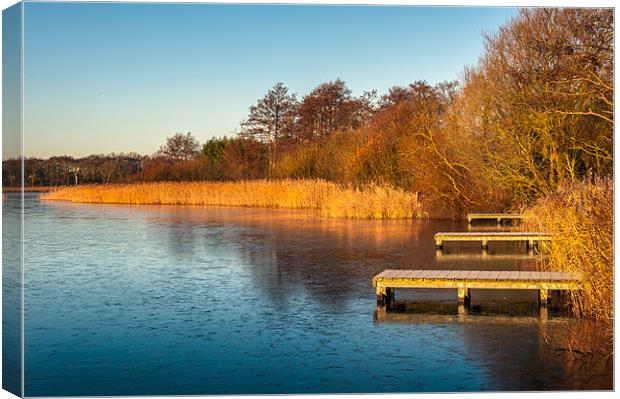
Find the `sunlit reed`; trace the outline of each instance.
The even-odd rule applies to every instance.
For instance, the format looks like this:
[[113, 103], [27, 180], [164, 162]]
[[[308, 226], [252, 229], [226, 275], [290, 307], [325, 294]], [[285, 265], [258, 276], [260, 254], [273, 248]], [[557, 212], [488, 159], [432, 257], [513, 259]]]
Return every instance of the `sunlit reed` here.
[[84, 203], [128, 204], [141, 205], [184, 205], [262, 207], [290, 209], [315, 209], [324, 217], [380, 219], [395, 219], [418, 218], [423, 216], [415, 194], [394, 187], [371, 184], [358, 188], [340, 185], [321, 180], [286, 180], [253, 180], [233, 182], [176, 182], [99, 185], [88, 185], [62, 188], [42, 195], [43, 200], [60, 200]]
[[[538, 201], [535, 205], [526, 211], [525, 229], [539, 229], [553, 233], [554, 239], [548, 249], [549, 254], [548, 261], [540, 263], [551, 270], [558, 271], [580, 272], [584, 277], [581, 290], [573, 292], [571, 300], [575, 312], [579, 315], [587, 317], [599, 322], [599, 326], [605, 333], [610, 351], [613, 337], [613, 284], [614, 280], [613, 249], [613, 181], [609, 179], [597, 179], [593, 182], [584, 182], [572, 185], [564, 185], [556, 193]], [[574, 348], [579, 346], [574, 338], [569, 347]]]

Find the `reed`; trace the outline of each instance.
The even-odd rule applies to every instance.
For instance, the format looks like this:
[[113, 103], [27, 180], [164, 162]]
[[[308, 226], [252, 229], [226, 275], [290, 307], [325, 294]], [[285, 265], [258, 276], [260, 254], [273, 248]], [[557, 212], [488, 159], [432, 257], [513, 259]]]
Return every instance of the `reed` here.
[[[542, 267], [559, 271], [580, 272], [584, 277], [581, 290], [572, 293], [571, 302], [574, 310], [577, 314], [594, 320], [605, 333], [607, 340], [606, 345], [611, 345], [613, 338], [613, 285], [614, 281], [613, 252], [613, 181], [609, 178], [598, 178], [591, 181], [586, 181], [570, 185], [564, 185], [555, 193], [540, 200], [525, 211], [526, 218], [523, 228], [547, 231], [554, 235], [554, 240], [548, 245], [549, 257], [547, 262], [542, 263]], [[574, 338], [568, 346], [572, 348], [578, 347]], [[585, 348], [591, 345], [581, 345]]]
[[416, 218], [424, 216], [418, 204], [415, 194], [389, 186], [369, 185], [357, 188], [340, 185], [322, 180], [285, 180], [254, 180], [231, 182], [174, 182], [98, 185], [90, 185], [66, 187], [42, 195], [42, 200], [59, 200], [84, 203], [124, 204], [141, 205], [184, 205], [262, 207], [293, 209], [315, 209], [321, 215], [326, 217], [343, 218], [393, 219]]

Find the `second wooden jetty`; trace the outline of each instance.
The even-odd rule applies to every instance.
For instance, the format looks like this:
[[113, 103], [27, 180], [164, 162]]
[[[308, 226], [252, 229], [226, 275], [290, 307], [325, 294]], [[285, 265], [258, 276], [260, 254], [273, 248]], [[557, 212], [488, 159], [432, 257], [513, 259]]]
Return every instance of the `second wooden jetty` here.
[[442, 249], [444, 242], [453, 241], [477, 241], [481, 242], [482, 248], [487, 250], [489, 241], [515, 241], [526, 242], [529, 248], [533, 248], [536, 243], [542, 241], [550, 241], [552, 238], [551, 234], [540, 232], [439, 232], [434, 235], [437, 248]]
[[468, 224], [471, 224], [473, 220], [496, 220], [498, 225], [500, 225], [502, 220], [519, 220], [524, 218], [523, 214], [511, 213], [469, 213], [467, 217]]

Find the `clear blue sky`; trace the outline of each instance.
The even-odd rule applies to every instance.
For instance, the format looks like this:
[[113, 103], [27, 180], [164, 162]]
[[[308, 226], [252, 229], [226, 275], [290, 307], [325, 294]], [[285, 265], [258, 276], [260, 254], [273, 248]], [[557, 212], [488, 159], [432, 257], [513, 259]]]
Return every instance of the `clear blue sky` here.
[[231, 135], [245, 116], [249, 107], [279, 80], [301, 96], [321, 82], [342, 78], [356, 95], [374, 88], [381, 94], [394, 85], [405, 85], [421, 78], [433, 83], [458, 78], [465, 66], [475, 64], [483, 49], [483, 32], [494, 31], [518, 12], [513, 8], [465, 8], [209, 5], [169, 4], [109, 4], [27, 3], [25, 7], [25, 155], [45, 157], [63, 154], [79, 156], [95, 153], [124, 152], [152, 153], [173, 133], [190, 131], [202, 142], [213, 136]]

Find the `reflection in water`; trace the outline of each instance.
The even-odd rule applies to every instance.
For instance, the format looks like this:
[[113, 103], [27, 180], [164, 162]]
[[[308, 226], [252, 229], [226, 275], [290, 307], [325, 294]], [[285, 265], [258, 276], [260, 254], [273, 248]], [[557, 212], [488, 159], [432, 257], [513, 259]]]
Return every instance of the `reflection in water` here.
[[[492, 320], [495, 323], [530, 324], [534, 322], [540, 324], [549, 320], [548, 314], [544, 314], [537, 308], [522, 306], [516, 306], [507, 313], [503, 311], [508, 308], [500, 309], [502, 308], [487, 309], [484, 316], [470, 309], [465, 312], [468, 317], [455, 317], [463, 314], [462, 305], [455, 303], [418, 302], [414, 303], [398, 303], [394, 309], [389, 309], [384, 306], [377, 306], [373, 315], [373, 320], [377, 323], [400, 323], [411, 324], [435, 322], [485, 323]], [[567, 322], [569, 318], [555, 317], [553, 322]]]
[[545, 309], [536, 316], [528, 316], [527, 311], [517, 316], [506, 314], [500, 310], [481, 316], [470, 313], [465, 315], [458, 308], [458, 304], [419, 304], [404, 311], [390, 311], [383, 307], [377, 307], [372, 318], [376, 325], [408, 325], [423, 328], [428, 325], [457, 329], [463, 338], [460, 342], [466, 348], [472, 360], [491, 357], [497, 361], [497, 366], [487, 370], [500, 385], [510, 386], [516, 378], [534, 390], [553, 390], [582, 389], [586, 386], [597, 389], [613, 389], [611, 359], [602, 359], [584, 358], [578, 354], [569, 352], [549, 342], [562, 342], [568, 333], [576, 330], [586, 334], [592, 334], [583, 323], [564, 317], [548, 317]]
[[[427, 303], [437, 308], [433, 313], [416, 308], [386, 313], [384, 318], [412, 317], [417, 322], [377, 322], [372, 277], [385, 269], [429, 269], [536, 270], [535, 258], [459, 259], [449, 262], [437, 260], [433, 236], [436, 231], [463, 231], [467, 223], [439, 221], [383, 221], [318, 219], [311, 212], [239, 208], [89, 205], [39, 201], [33, 195], [26, 205], [26, 379], [26, 395], [243, 394], [331, 392], [419, 392], [497, 390], [536, 390], [603, 387], [574, 383], [574, 376], [543, 337], [538, 315], [513, 317], [514, 323], [501, 322], [501, 318], [538, 302], [535, 291], [472, 290], [472, 305], [467, 315], [459, 314], [454, 290], [396, 290], [397, 303]], [[543, 331], [563, 331], [568, 323], [551, 313]], [[508, 252], [511, 247], [501, 244], [493, 249]], [[456, 309], [440, 310], [444, 303]], [[377, 367], [389, 361], [390, 367]]]
[[437, 314], [466, 314], [495, 316], [499, 315], [511, 317], [535, 317], [543, 320], [547, 318], [551, 309], [551, 315], [558, 316], [567, 316], [567, 312], [562, 312], [560, 308], [556, 307], [551, 308], [538, 306], [538, 303], [528, 302], [515, 303], [495, 302], [490, 301], [468, 304], [458, 303], [457, 301], [449, 302], [432, 302], [396, 301], [385, 306], [378, 306], [375, 312], [384, 313], [387, 315], [410, 314], [422, 314], [426, 313]]
[[531, 253], [503, 253], [496, 251], [485, 250], [474, 252], [460, 251], [446, 252], [445, 250], [437, 249], [436, 252], [436, 259], [440, 262], [452, 262], [460, 260], [485, 260], [493, 262], [499, 260], [513, 260], [517, 261], [524, 260], [533, 260], [535, 254]]

